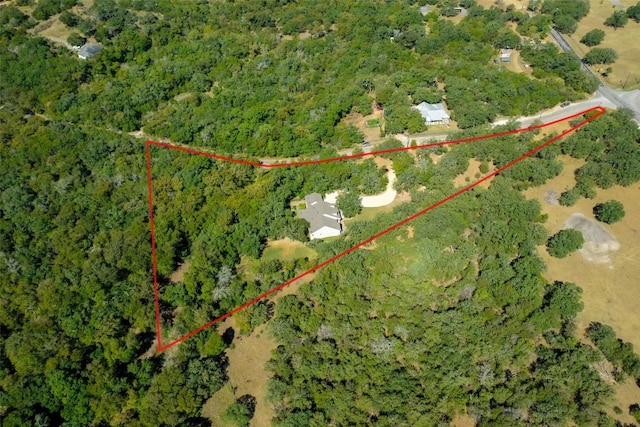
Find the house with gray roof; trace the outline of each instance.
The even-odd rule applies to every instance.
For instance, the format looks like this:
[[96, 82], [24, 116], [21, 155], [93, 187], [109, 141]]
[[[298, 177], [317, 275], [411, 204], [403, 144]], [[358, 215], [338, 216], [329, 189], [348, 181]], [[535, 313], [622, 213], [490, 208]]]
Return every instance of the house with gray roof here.
[[342, 217], [338, 208], [333, 204], [324, 201], [321, 195], [317, 193], [312, 193], [305, 197], [306, 208], [299, 211], [299, 216], [310, 223], [309, 232], [311, 240], [341, 235], [342, 227], [341, 221]]
[[411, 107], [419, 112], [425, 120], [426, 125], [443, 124], [448, 124], [450, 120], [450, 117], [447, 112], [442, 103], [432, 104], [423, 102], [413, 107]]
[[101, 50], [102, 50], [102, 46], [98, 44], [88, 43], [82, 46], [78, 51], [78, 55], [80, 59], [86, 59], [90, 58], [94, 56]]

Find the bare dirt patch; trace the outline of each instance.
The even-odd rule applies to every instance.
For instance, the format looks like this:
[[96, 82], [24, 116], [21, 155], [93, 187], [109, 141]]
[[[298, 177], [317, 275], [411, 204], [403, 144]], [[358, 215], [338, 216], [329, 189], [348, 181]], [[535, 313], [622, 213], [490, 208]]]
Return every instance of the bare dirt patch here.
[[186, 261], [180, 265], [177, 270], [172, 273], [169, 278], [172, 283], [177, 283], [184, 282], [184, 276], [187, 271], [188, 273], [188, 271], [190, 267], [190, 262]]
[[451, 422], [451, 424], [455, 427], [472, 427], [476, 426], [476, 421], [471, 417], [467, 415], [457, 415]]
[[580, 231], [584, 238], [585, 242], [580, 251], [586, 260], [596, 263], [610, 263], [615, 252], [619, 250], [620, 245], [617, 239], [606, 229], [598, 222], [578, 213], [573, 213], [565, 222], [565, 228]]
[[[615, 29], [604, 25], [604, 21], [615, 11], [620, 10], [606, 0], [590, 1], [590, 13], [580, 21], [576, 32], [570, 36], [565, 36], [571, 45], [578, 53], [582, 57], [591, 49], [578, 41], [589, 31], [597, 28], [605, 31], [606, 35], [604, 40], [598, 47], [613, 48], [617, 53], [619, 58], [611, 67], [613, 71], [604, 79], [611, 85], [618, 88], [629, 89], [640, 87], [640, 63], [638, 59], [640, 55], [640, 43], [638, 43], [638, 34], [640, 34], [640, 24], [630, 19], [624, 28]], [[622, 0], [623, 4], [628, 7], [636, 3], [636, 0]], [[597, 71], [606, 69], [609, 65], [593, 67]]]
[[[632, 343], [636, 351], [640, 353], [640, 317], [636, 308], [640, 305], [640, 285], [637, 279], [640, 275], [640, 199], [640, 184], [636, 183], [628, 187], [614, 187], [604, 190], [598, 189], [596, 199], [581, 199], [572, 207], [554, 206], [544, 202], [544, 194], [551, 190], [561, 192], [575, 185], [574, 170], [583, 164], [583, 161], [561, 156], [565, 168], [560, 176], [548, 181], [545, 185], [524, 191], [525, 196], [530, 199], [534, 198], [539, 200], [544, 214], [549, 215], [545, 226], [551, 235], [564, 228], [564, 221], [574, 213], [580, 213], [588, 218], [593, 219], [592, 209], [595, 204], [614, 199], [622, 202], [625, 207], [626, 216], [619, 223], [602, 226], [616, 237], [621, 247], [608, 263], [596, 263], [588, 261], [579, 253], [574, 253], [563, 259], [554, 258], [549, 255], [544, 247], [539, 247], [539, 252], [547, 267], [544, 277], [550, 281], [558, 280], [576, 283], [583, 289], [584, 310], [577, 316], [576, 323], [579, 330], [583, 330], [594, 320], [611, 326], [622, 340]], [[634, 383], [628, 383], [616, 386], [619, 405], [626, 412], [630, 402], [635, 403], [640, 402], [640, 389]], [[633, 421], [626, 414], [615, 417], [626, 422]]]
[[380, 126], [375, 126], [371, 127], [366, 124], [370, 121], [377, 120], [380, 124], [382, 121], [382, 111], [375, 109], [372, 114], [365, 116], [359, 113], [351, 113], [345, 117], [343, 121], [345, 124], [354, 126], [363, 133], [365, 140], [372, 140], [380, 138]]
[[505, 68], [513, 72], [518, 73], [524, 73], [528, 75], [532, 75], [532, 68], [525, 66], [521, 57], [520, 52], [516, 50], [511, 50], [511, 61], [505, 64]]

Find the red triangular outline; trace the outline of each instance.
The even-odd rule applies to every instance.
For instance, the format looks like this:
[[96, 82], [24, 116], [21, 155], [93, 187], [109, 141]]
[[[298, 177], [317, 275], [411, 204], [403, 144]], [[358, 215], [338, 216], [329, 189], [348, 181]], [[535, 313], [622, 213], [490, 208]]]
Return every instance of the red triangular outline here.
[[[602, 115], [606, 112], [603, 107], [597, 106], [563, 118], [544, 124], [475, 137], [451, 141], [447, 141], [408, 147], [398, 148], [325, 159], [283, 163], [264, 164], [259, 162], [236, 159], [172, 144], [147, 140], [145, 145], [146, 157], [149, 210], [149, 221], [150, 225], [154, 290], [156, 335], [159, 353], [212, 326], [230, 316], [248, 307], [291, 284], [384, 235], [406, 224], [416, 218], [434, 209], [477, 186], [532, 155]], [[245, 303], [172, 341], [163, 346], [161, 340], [159, 297], [156, 263], [155, 234], [153, 211], [153, 196], [150, 149], [151, 145], [203, 156], [224, 161], [268, 169], [273, 168], [288, 167], [317, 164], [365, 157], [402, 151], [422, 149], [431, 147], [466, 143], [534, 130], [543, 128], [578, 117], [589, 114], [594, 114], [567, 130], [539, 145], [523, 155], [450, 195], [361, 242]]]

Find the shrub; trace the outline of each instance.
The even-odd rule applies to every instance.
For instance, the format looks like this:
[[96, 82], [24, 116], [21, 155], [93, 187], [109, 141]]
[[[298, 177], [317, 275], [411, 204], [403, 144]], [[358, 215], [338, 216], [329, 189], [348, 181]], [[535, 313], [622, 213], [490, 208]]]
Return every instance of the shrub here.
[[599, 203], [593, 208], [593, 212], [597, 220], [604, 223], [611, 224], [616, 222], [622, 219], [625, 215], [624, 207], [622, 203], [615, 200], [611, 200], [604, 203]]
[[548, 240], [547, 247], [549, 254], [558, 258], [563, 258], [581, 247], [584, 243], [584, 237], [580, 231], [569, 229], [565, 229], [557, 233]]
[[605, 34], [604, 30], [599, 29], [595, 29], [588, 32], [581, 38], [580, 42], [590, 47], [595, 46], [599, 44], [604, 40]]

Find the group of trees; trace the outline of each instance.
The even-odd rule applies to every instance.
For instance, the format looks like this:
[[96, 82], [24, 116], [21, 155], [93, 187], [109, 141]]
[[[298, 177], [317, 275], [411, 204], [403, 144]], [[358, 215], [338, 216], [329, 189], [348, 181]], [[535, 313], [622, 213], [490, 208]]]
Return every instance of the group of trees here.
[[605, 34], [604, 30], [598, 29], [593, 29], [585, 34], [579, 41], [587, 46], [591, 47], [595, 46], [599, 44], [604, 40]]
[[562, 152], [576, 158], [584, 159], [588, 161], [576, 171], [576, 185], [562, 194], [560, 198], [560, 204], [571, 206], [581, 197], [593, 198], [596, 194], [596, 188], [609, 188], [615, 185], [628, 186], [640, 180], [640, 132], [632, 118], [632, 113], [624, 109], [619, 109], [587, 124], [560, 143]]
[[618, 380], [622, 379], [625, 374], [633, 378], [636, 382], [640, 383], [640, 357], [634, 353], [632, 344], [624, 342], [616, 337], [614, 330], [609, 326], [596, 322], [592, 322], [588, 327], [586, 333], [588, 337], [614, 366], [616, 370], [615, 373]]
[[[514, 44], [519, 37], [506, 23], [517, 22], [517, 32], [542, 38], [548, 19], [466, 3], [468, 14], [458, 25], [432, 15], [423, 18], [416, 5], [401, 1], [259, 2], [97, 1], [83, 14], [69, 2], [42, 1], [28, 7], [0, 6], [0, 143], [0, 406], [4, 425], [203, 425], [199, 407], [227, 381], [225, 349], [232, 343], [211, 327], [162, 354], [155, 354], [155, 323], [144, 145], [126, 133], [135, 130], [241, 158], [303, 155], [304, 159], [333, 157], [338, 149], [360, 141], [363, 135], [341, 121], [349, 112], [369, 113], [374, 100], [385, 106], [387, 130], [418, 130], [425, 126], [410, 108], [411, 101], [445, 99], [469, 135], [488, 129], [470, 129], [500, 114], [523, 115], [591, 90], [591, 84], [571, 59], [545, 43], [522, 49], [537, 69], [534, 79], [504, 71], [488, 63], [498, 47]], [[236, 317], [243, 333], [267, 321], [282, 345], [269, 365], [275, 376], [270, 385], [280, 424], [434, 424], [463, 411], [488, 422], [516, 425], [527, 415], [539, 425], [605, 418], [600, 412], [608, 391], [588, 367], [593, 355], [573, 339], [570, 320], [579, 308], [579, 293], [572, 284], [546, 284], [535, 248], [547, 240], [537, 202], [525, 200], [518, 191], [560, 173], [555, 151], [548, 149], [496, 178], [489, 190], [476, 189], [412, 223], [413, 239], [402, 229], [388, 234], [373, 251], [357, 251], [318, 273], [313, 286], [277, 305], [264, 300]], [[264, 170], [151, 146], [152, 176], [162, 335], [164, 344], [314, 265], [309, 259], [267, 260], [261, 255], [268, 240], [284, 237], [305, 241], [308, 224], [294, 215], [290, 202], [309, 193], [347, 189], [339, 204], [358, 210], [354, 195], [380, 192], [386, 187], [385, 171], [370, 160]], [[436, 165], [426, 151], [388, 155], [398, 176], [397, 187], [410, 192], [412, 201], [372, 220], [351, 222], [345, 238], [311, 244], [323, 260], [456, 191], [451, 179], [467, 169], [470, 157], [500, 167], [536, 145], [529, 134], [437, 150], [443, 156]], [[623, 111], [599, 119], [562, 146], [563, 151], [589, 159], [577, 177], [580, 194], [589, 194], [595, 185], [628, 184], [639, 178], [637, 136]], [[40, 19], [35, 11], [59, 19], [83, 37], [95, 37], [105, 48], [90, 61], [77, 60], [75, 53], [26, 32]], [[248, 396], [226, 410], [225, 419], [242, 426], [255, 410]], [[168, 276], [186, 259], [191, 265], [182, 282], [172, 283]]]
[[[280, 344], [268, 366], [274, 375], [269, 384], [269, 396], [277, 410], [275, 425], [375, 424], [380, 425], [433, 425], [450, 423], [455, 414], [467, 413], [482, 425], [564, 425], [568, 423], [614, 425], [614, 420], [602, 411], [613, 391], [591, 366], [602, 358], [595, 349], [576, 340], [572, 320], [582, 308], [580, 288], [570, 283], [546, 283], [540, 274], [544, 266], [535, 249], [547, 239], [538, 202], [526, 200], [517, 190], [524, 182], [532, 185], [539, 170], [560, 151], [555, 149], [530, 159], [533, 164], [512, 175], [498, 175], [488, 190], [475, 189], [410, 222], [412, 238], [402, 228], [380, 238], [374, 250], [358, 251], [322, 269], [311, 286], [281, 300], [269, 328]], [[432, 162], [428, 151], [418, 150], [415, 157], [403, 152], [389, 156], [399, 167], [398, 184], [411, 192], [412, 201], [370, 221], [351, 222], [345, 236], [348, 242], [358, 241], [455, 191], [450, 178], [467, 169], [469, 156], [499, 165], [529, 146], [532, 135], [519, 135], [441, 149], [438, 164]], [[318, 247], [321, 259], [346, 247], [349, 243], [338, 241]], [[405, 175], [413, 170], [414, 180], [406, 181]]]
[[604, 25], [612, 27], [616, 29], [624, 27], [628, 23], [629, 19], [633, 19], [636, 22], [640, 22], [640, 3], [636, 3], [634, 6], [630, 6], [625, 10], [616, 10], [604, 21]]
[[552, 16], [554, 27], [564, 34], [573, 34], [576, 30], [579, 21], [589, 13], [590, 7], [588, 0], [580, 0], [569, 2], [562, 0], [544, 0], [540, 9], [541, 13]]

